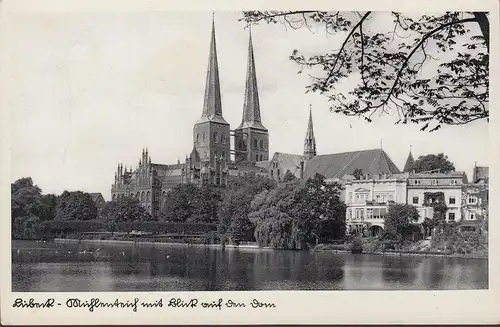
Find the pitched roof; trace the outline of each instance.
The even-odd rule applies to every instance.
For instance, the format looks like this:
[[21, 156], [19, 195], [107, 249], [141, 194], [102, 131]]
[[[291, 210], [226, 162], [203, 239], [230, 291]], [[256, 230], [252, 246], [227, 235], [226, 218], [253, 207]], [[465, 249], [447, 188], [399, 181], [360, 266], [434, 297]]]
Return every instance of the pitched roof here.
[[413, 155], [412, 157], [411, 149], [410, 151], [406, 161], [403, 171], [406, 172], [411, 172], [413, 170], [414, 160]]
[[304, 178], [311, 178], [315, 173], [319, 173], [328, 178], [341, 178], [345, 175], [348, 175], [353, 173], [355, 169], [361, 169], [364, 174], [373, 175], [388, 173], [392, 174], [400, 172], [396, 165], [382, 149], [374, 149], [372, 150], [366, 150], [324, 155], [319, 155], [311, 158], [306, 164], [304, 174]]
[[89, 193], [89, 194], [94, 202], [96, 202], [100, 195], [103, 199], [104, 199], [102, 195], [102, 193], [97, 192], [95, 193]]
[[278, 162], [280, 167], [283, 171], [281, 173], [283, 177], [287, 170], [294, 174], [295, 176], [300, 177], [300, 163], [303, 162], [305, 163], [307, 160], [307, 156], [299, 155], [284, 153], [276, 152], [273, 157], [272, 162]]
[[240, 125], [237, 129], [251, 127], [267, 131], [267, 129], [262, 125], [261, 120], [260, 108], [257, 84], [254, 55], [252, 41], [251, 33], [250, 31], [249, 40], [248, 56], [247, 73], [246, 80], [242, 121]]
[[213, 20], [209, 56], [209, 60], [207, 72], [204, 101], [202, 116], [198, 122], [198, 123], [212, 121], [224, 124], [228, 124], [227, 123], [222, 116], [222, 108], [220, 86], [218, 65], [215, 35], [215, 25]]

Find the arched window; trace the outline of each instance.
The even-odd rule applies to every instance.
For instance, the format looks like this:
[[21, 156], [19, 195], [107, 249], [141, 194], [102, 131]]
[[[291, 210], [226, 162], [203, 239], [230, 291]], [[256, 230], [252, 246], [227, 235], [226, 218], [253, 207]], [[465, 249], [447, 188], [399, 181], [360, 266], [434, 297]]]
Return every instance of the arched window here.
[[225, 158], [225, 152], [223, 149], [222, 154], [222, 158]]
[[239, 142], [239, 149], [243, 149], [243, 140], [240, 139]]
[[253, 147], [255, 148], [259, 147], [257, 145], [257, 139], [254, 138], [253, 141]]
[[146, 195], [146, 202], [149, 203], [151, 198], [151, 193], [148, 191]]
[[221, 136], [221, 142], [222, 144], [226, 144], [226, 138], [224, 133], [222, 133]]
[[214, 132], [213, 137], [213, 141], [214, 143], [218, 143], [218, 133], [216, 132]]
[[145, 194], [144, 190], [141, 194], [141, 202], [144, 202], [145, 200]]
[[116, 198], [116, 194], [113, 194], [112, 198], [113, 202]]
[[199, 133], [197, 133], [196, 136], [196, 143], [199, 143]]
[[207, 137], [207, 133], [205, 131], [203, 134], [203, 141], [205, 142]]
[[264, 147], [263, 142], [264, 144], [263, 140], [260, 140], [259, 142], [259, 146], [262, 150]]

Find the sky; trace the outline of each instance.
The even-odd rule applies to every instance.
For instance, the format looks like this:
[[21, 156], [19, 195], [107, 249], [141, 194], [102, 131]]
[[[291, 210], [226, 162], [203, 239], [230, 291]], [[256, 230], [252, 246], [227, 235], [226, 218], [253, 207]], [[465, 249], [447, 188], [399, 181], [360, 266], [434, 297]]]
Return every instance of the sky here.
[[[202, 111], [212, 18], [212, 13], [207, 11], [172, 12], [152, 11], [148, 12], [19, 13], [9, 24], [9, 36], [4, 54], [9, 87], [4, 100], [10, 111], [10, 176], [12, 182], [21, 177], [31, 176], [44, 193], [60, 193], [65, 190], [101, 192], [108, 200], [118, 161], [135, 168], [144, 147], [148, 147], [153, 163], [174, 164], [192, 150], [192, 128]], [[457, 170], [464, 170], [470, 177], [475, 161], [479, 165], [488, 165], [488, 124], [482, 121], [456, 127], [445, 127], [433, 133], [421, 132], [418, 125], [395, 125], [396, 118], [389, 116], [378, 117], [372, 123], [330, 112], [326, 97], [305, 92], [305, 87], [310, 81], [307, 73], [297, 74], [299, 67], [288, 59], [294, 49], [325, 51], [338, 48], [342, 39], [338, 36], [329, 36], [319, 30], [288, 30], [282, 25], [262, 25], [252, 27], [252, 32], [262, 119], [270, 134], [270, 152], [302, 153], [310, 105], [312, 110], [318, 155], [383, 147], [399, 168], [403, 168], [411, 144], [413, 156], [444, 152], [455, 165]], [[235, 128], [241, 122], [248, 47], [248, 31], [240, 21], [241, 12], [215, 12], [217, 48], [224, 118]]]

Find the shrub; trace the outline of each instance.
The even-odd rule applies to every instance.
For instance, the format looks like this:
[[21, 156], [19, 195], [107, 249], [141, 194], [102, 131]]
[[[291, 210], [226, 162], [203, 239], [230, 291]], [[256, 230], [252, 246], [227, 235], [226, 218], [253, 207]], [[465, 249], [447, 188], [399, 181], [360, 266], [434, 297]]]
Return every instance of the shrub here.
[[354, 253], [362, 253], [363, 251], [363, 242], [362, 238], [358, 236], [358, 237], [353, 238], [351, 245], [351, 252]]

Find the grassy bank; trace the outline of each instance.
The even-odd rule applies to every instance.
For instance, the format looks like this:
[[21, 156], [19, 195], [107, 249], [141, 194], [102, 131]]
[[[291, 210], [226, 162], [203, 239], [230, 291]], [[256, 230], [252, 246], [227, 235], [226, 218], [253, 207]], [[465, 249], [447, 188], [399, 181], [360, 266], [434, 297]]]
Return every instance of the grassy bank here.
[[[487, 246], [481, 245], [474, 248], [466, 248], [470, 251], [452, 251], [457, 249], [461, 249], [461, 247], [443, 245], [442, 242], [434, 242], [434, 244], [429, 240], [424, 240], [413, 242], [406, 242], [396, 245], [392, 244], [390, 245], [396, 248], [388, 248], [390, 244], [386, 241], [382, 241], [375, 237], [369, 237], [365, 238], [362, 238], [361, 248], [363, 253], [368, 254], [401, 256], [431, 256], [454, 257], [477, 258], [484, 259], [488, 259], [488, 251]], [[313, 250], [321, 252], [325, 251], [339, 253], [351, 253], [353, 248], [353, 241], [340, 244], [318, 244]]]

